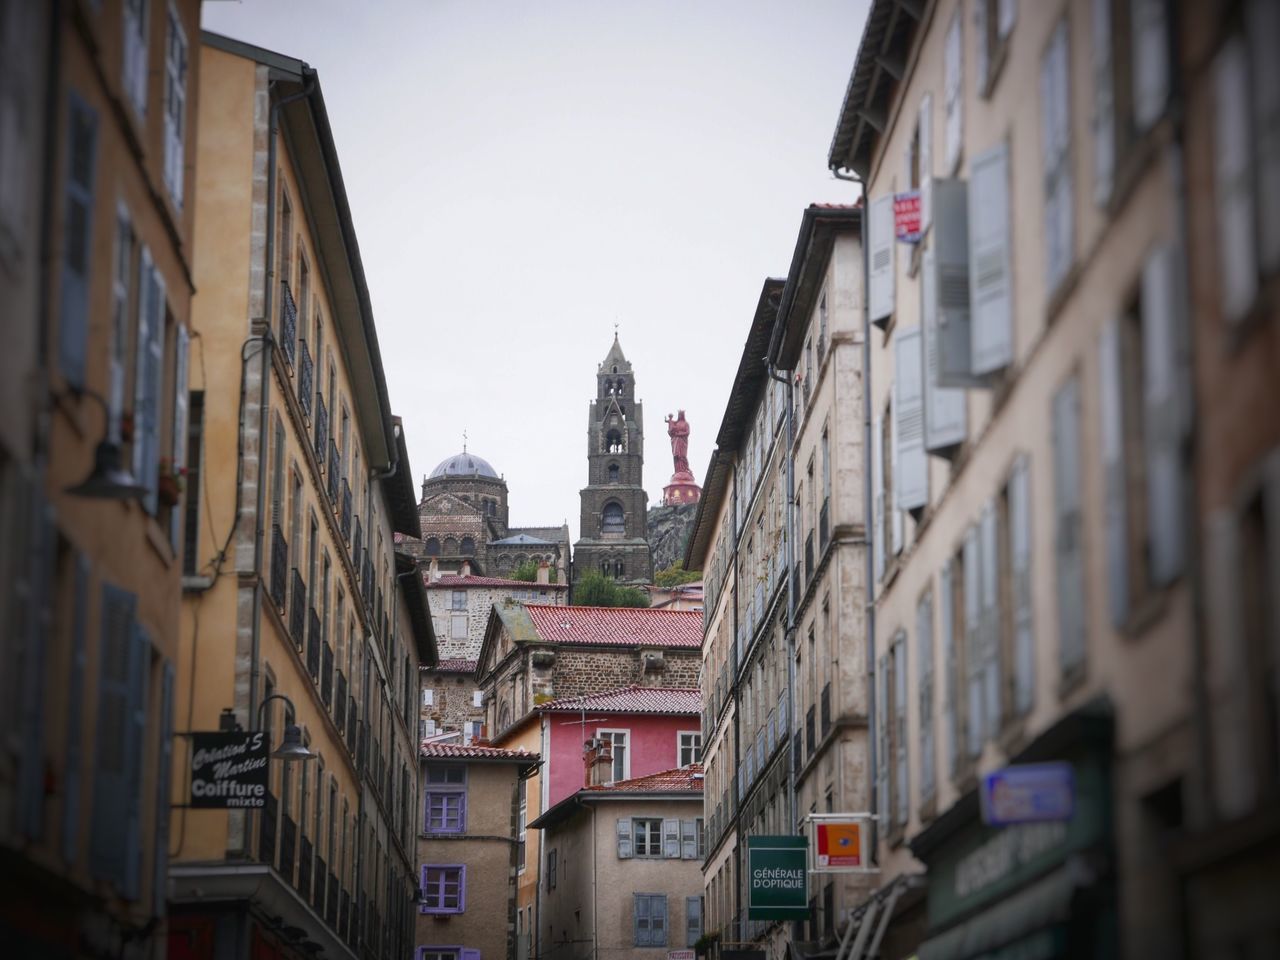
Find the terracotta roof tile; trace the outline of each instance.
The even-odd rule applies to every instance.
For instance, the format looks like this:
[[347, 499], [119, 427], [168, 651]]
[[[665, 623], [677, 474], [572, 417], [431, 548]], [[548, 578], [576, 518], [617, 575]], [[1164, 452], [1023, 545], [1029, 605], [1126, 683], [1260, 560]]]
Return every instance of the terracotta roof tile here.
[[544, 703], [537, 708], [546, 712], [604, 711], [622, 713], [697, 715], [701, 710], [701, 694], [697, 688], [647, 687], [632, 685], [609, 691], [576, 697], [566, 697]]
[[424, 573], [424, 584], [428, 589], [435, 588], [502, 587], [521, 589], [541, 589], [562, 590], [567, 589], [567, 584], [559, 583], [542, 584], [533, 582], [475, 575], [464, 576], [453, 574], [444, 574], [432, 582]]
[[478, 661], [473, 659], [452, 658], [454, 659], [442, 659], [433, 667], [421, 666], [420, 671], [438, 673], [444, 672], [455, 673], [473, 673], [476, 668]]
[[678, 792], [703, 793], [703, 768], [701, 764], [693, 764], [687, 767], [669, 770], [633, 779], [615, 782], [611, 784], [583, 788], [592, 792], [626, 793], [633, 792]]
[[545, 642], [685, 648], [697, 649], [701, 646], [703, 631], [703, 615], [701, 611], [640, 608], [616, 608], [527, 604], [526, 609], [540, 639]]
[[499, 759], [523, 760], [535, 762], [540, 761], [540, 755], [520, 749], [515, 750], [476, 745], [423, 741], [420, 746], [421, 756], [427, 759]]

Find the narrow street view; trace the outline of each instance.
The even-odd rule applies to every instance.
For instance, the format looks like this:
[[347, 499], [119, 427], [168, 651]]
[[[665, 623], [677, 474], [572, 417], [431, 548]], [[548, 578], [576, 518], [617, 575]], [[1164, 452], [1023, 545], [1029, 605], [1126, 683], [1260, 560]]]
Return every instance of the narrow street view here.
[[0, 957], [43, 960], [1265, 960], [1280, 951], [1280, 0], [0, 0]]

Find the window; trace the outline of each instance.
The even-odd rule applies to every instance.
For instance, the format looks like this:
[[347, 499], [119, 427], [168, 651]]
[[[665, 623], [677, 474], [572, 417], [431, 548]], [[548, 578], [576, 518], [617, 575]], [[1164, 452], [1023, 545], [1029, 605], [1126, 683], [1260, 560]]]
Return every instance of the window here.
[[476, 551], [476, 547], [474, 538], [468, 536], [463, 538], [460, 543], [460, 553], [464, 556], [474, 556]]
[[549, 890], [555, 890], [557, 882], [557, 850], [552, 849], [547, 856], [547, 886]]
[[632, 822], [633, 838], [633, 851], [635, 857], [659, 857], [663, 856], [662, 845], [662, 820], [658, 818], [634, 818]]
[[909, 807], [906, 726], [907, 697], [906, 654], [906, 634], [900, 630], [893, 636], [889, 651], [879, 657], [876, 678], [876, 714], [878, 747], [885, 762], [878, 764], [877, 779], [878, 808], [888, 816], [891, 831], [901, 831], [906, 825]]
[[976, 57], [977, 61], [976, 68], [980, 94], [985, 97], [990, 94], [1008, 52], [1008, 41], [1016, 19], [1016, 0], [976, 0], [975, 9]]
[[1041, 126], [1043, 161], [1046, 249], [1046, 295], [1052, 297], [1067, 274], [1073, 262], [1073, 193], [1069, 149], [1071, 136], [1068, 37], [1068, 26], [1065, 18], [1056, 27], [1041, 62], [1040, 76]]
[[963, 121], [963, 17], [964, 5], [958, 5], [947, 30], [944, 49], [945, 141], [945, 169], [947, 177], [953, 175], [958, 168], [961, 154]]
[[[183, 555], [183, 575], [194, 576], [199, 569], [198, 542], [200, 519], [199, 509], [202, 456], [204, 391], [192, 391], [190, 395], [189, 415], [186, 442], [186, 490], [184, 510]], [[275, 522], [279, 524], [279, 482], [272, 482], [277, 506], [273, 515]]]
[[465, 822], [465, 792], [443, 792], [436, 790], [428, 790], [426, 798], [427, 816], [427, 833], [458, 833], [463, 831]]
[[623, 730], [602, 730], [597, 730], [597, 736], [610, 742], [612, 746], [613, 769], [611, 777], [611, 781], [621, 781], [629, 778], [629, 754], [628, 747], [629, 731]]
[[125, 0], [123, 18], [124, 51], [123, 56], [123, 84], [126, 94], [139, 114], [144, 116], [146, 109], [148, 69], [149, 0]]
[[441, 545], [439, 539], [435, 537], [431, 537], [427, 539], [425, 546], [425, 552], [427, 556], [440, 556], [441, 552]]
[[611, 483], [617, 483], [619, 480], [619, 475], [620, 469], [618, 463], [610, 463], [608, 467], [608, 481]]
[[465, 912], [465, 865], [424, 865], [422, 869], [422, 901], [421, 912], [425, 914], [453, 914]]
[[916, 626], [917, 644], [916, 664], [919, 707], [919, 743], [920, 755], [919, 788], [921, 803], [926, 804], [935, 797], [934, 683], [934, 652], [933, 595], [932, 590], [927, 590], [918, 601]]
[[625, 532], [625, 518], [622, 506], [616, 502], [607, 503], [602, 512], [602, 520], [601, 529], [604, 534], [620, 534]]
[[702, 738], [700, 732], [679, 732], [678, 737], [678, 766], [684, 767], [701, 762], [701, 746]]
[[472, 702], [474, 708], [482, 708], [484, 705], [484, 694], [482, 690], [473, 690]]
[[421, 692], [422, 703], [422, 707], [431, 707], [434, 703], [434, 688], [423, 688]]
[[168, 12], [168, 23], [165, 60], [164, 179], [175, 207], [183, 207], [184, 191], [186, 94], [188, 48], [186, 36], [175, 9], [170, 5]]
[[467, 607], [467, 600], [466, 591], [460, 590], [451, 591], [451, 610], [456, 611], [466, 611]]
[[[82, 386], [85, 380], [88, 316], [88, 293], [92, 261], [91, 248], [98, 122], [97, 113], [73, 93], [69, 98], [64, 197], [64, 252], [61, 273], [59, 321], [59, 365], [64, 376], [73, 386]], [[144, 282], [151, 267], [147, 261]], [[135, 471], [144, 484], [147, 479]]]
[[634, 932], [634, 947], [665, 947], [667, 943], [667, 899], [665, 895], [657, 894], [633, 894]]
[[0, 214], [0, 258], [15, 264], [20, 259], [27, 241], [27, 218], [32, 200], [30, 150], [36, 94], [32, 67], [34, 63], [32, 38], [38, 22], [36, 7], [18, 2], [7, 2], [0, 9], [0, 17], [4, 18], [3, 34], [0, 38], [0, 132]]
[[524, 872], [526, 865], [527, 809], [527, 780], [521, 778], [518, 784], [518, 833], [517, 856], [518, 872]]
[[1083, 667], [1086, 653], [1086, 612], [1083, 559], [1083, 529], [1080, 450], [1080, 387], [1078, 375], [1073, 375], [1054, 395], [1052, 413], [1055, 571], [1060, 668], [1064, 677], [1072, 677]]
[[686, 947], [692, 948], [702, 936], [702, 897], [687, 897], [686, 902]]
[[450, 638], [457, 640], [466, 639], [468, 632], [468, 618], [466, 614], [452, 614], [450, 620]]
[[121, 424], [126, 386], [130, 371], [128, 358], [131, 339], [129, 317], [135, 294], [137, 240], [133, 230], [130, 215], [126, 207], [121, 203], [117, 209], [115, 254], [113, 276], [113, 298], [111, 340], [109, 350], [109, 366], [110, 372], [108, 394], [109, 418], [108, 430], [112, 439], [121, 442]]

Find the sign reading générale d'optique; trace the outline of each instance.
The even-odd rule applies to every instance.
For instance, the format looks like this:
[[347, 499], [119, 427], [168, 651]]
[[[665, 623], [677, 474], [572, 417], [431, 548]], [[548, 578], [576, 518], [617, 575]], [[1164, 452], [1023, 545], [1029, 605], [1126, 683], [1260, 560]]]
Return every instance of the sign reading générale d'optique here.
[[192, 733], [191, 790], [191, 808], [260, 808], [265, 806], [269, 765], [267, 733], [261, 731], [215, 732]]
[[801, 920], [808, 917], [807, 874], [807, 851], [808, 841], [805, 836], [751, 836], [747, 837], [749, 890], [748, 901], [748, 917], [752, 920]]

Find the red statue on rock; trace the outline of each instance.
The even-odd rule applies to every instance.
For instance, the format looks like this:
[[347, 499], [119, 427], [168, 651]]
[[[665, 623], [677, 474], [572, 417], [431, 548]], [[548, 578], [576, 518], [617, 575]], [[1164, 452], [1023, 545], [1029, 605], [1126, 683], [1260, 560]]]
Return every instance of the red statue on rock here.
[[701, 491], [690, 469], [688, 459], [688, 440], [690, 429], [683, 410], [679, 410], [676, 417], [667, 414], [666, 421], [671, 442], [674, 465], [674, 472], [668, 485], [664, 487], [663, 506], [672, 506], [699, 502]]

